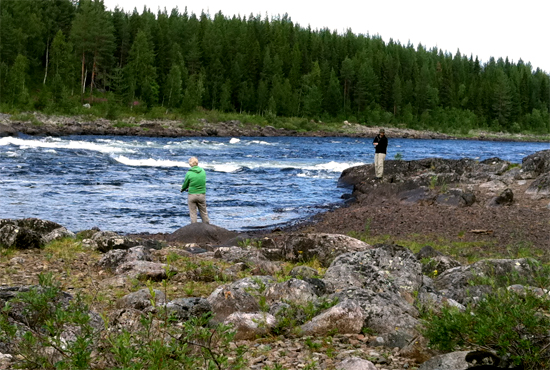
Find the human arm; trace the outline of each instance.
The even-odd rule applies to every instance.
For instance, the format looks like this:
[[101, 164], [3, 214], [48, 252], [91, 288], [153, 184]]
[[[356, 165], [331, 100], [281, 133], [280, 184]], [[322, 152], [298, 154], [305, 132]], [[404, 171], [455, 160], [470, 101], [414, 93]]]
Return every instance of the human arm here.
[[190, 177], [187, 173], [184, 180], [184, 181], [181, 188], [180, 192], [187, 191], [189, 187], [190, 183]]

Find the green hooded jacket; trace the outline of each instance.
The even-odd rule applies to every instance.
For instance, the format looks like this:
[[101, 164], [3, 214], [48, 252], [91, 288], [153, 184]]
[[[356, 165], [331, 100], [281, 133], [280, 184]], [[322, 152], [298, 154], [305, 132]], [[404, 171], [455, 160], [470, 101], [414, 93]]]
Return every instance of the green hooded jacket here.
[[190, 168], [186, 174], [181, 190], [184, 191], [188, 189], [189, 194], [206, 194], [206, 175], [205, 170], [198, 166], [195, 166]]

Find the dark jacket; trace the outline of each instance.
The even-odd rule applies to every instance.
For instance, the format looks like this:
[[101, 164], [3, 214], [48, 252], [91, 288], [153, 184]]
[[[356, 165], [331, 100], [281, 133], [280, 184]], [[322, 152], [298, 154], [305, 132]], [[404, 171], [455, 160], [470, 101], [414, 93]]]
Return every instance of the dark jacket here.
[[379, 135], [378, 135], [374, 138], [373, 143], [378, 143], [377, 147], [376, 145], [375, 148], [375, 153], [381, 153], [386, 154], [386, 152], [388, 144], [388, 140], [386, 136], [385, 135], [382, 137]]

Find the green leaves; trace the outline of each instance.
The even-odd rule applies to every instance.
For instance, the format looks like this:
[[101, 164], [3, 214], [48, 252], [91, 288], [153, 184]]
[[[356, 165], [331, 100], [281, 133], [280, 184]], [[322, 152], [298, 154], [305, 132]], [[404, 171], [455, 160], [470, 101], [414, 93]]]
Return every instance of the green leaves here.
[[547, 368], [550, 364], [550, 336], [547, 331], [550, 326], [550, 301], [545, 297], [538, 296], [528, 291], [526, 295], [519, 295], [512, 291], [501, 289], [467, 308], [463, 313], [452, 307], [443, 307], [439, 314], [431, 315], [431, 320], [426, 323], [425, 335], [429, 339], [432, 346], [443, 351], [452, 351], [461, 348], [474, 348], [494, 350], [500, 356], [510, 356], [510, 360], [517, 365], [523, 365], [525, 369], [536, 369]]

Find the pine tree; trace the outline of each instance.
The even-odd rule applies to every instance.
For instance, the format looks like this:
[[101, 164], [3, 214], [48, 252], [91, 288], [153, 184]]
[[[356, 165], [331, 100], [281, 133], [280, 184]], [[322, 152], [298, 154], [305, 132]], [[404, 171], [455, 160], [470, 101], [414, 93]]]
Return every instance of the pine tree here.
[[152, 46], [145, 31], [139, 31], [129, 53], [129, 62], [126, 68], [131, 94], [142, 100], [148, 107], [156, 102], [158, 98], [158, 93], [159, 87], [156, 81], [156, 73], [155, 60]]
[[333, 68], [330, 74], [330, 78], [328, 87], [324, 101], [325, 103], [325, 108], [327, 112], [330, 116], [335, 117], [337, 116], [342, 106], [342, 90], [338, 79]]
[[[114, 28], [108, 13], [105, 10], [104, 3], [100, 0], [81, 0], [79, 9], [72, 24], [71, 37], [75, 50], [79, 56], [81, 61], [81, 93], [84, 94], [85, 89], [87, 82], [87, 73], [89, 69], [91, 74], [90, 89], [90, 94], [93, 94], [93, 88], [96, 83], [96, 76], [111, 65], [115, 46], [114, 43]], [[104, 86], [107, 82], [103, 80]], [[102, 77], [105, 79], [105, 72]]]
[[23, 105], [28, 104], [29, 96], [26, 79], [27, 79], [27, 72], [29, 65], [28, 59], [24, 55], [19, 54], [16, 58], [14, 63], [9, 72], [8, 95], [11, 99], [11, 105]]
[[508, 78], [504, 72], [500, 68], [496, 72], [497, 74], [495, 83], [493, 87], [493, 103], [492, 107], [493, 111], [493, 116], [498, 122], [502, 128], [508, 128], [510, 114], [511, 112], [511, 97], [510, 84]]

